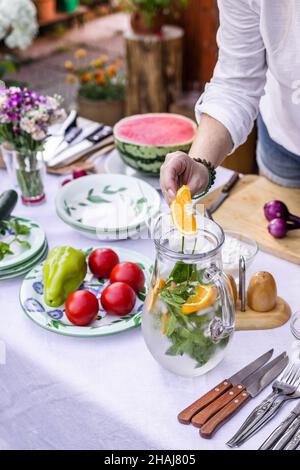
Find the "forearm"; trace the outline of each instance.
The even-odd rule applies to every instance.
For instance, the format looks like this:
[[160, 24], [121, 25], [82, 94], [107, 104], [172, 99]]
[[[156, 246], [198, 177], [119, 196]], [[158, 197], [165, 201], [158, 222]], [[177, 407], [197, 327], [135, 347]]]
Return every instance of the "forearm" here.
[[221, 122], [206, 114], [202, 114], [198, 130], [189, 154], [193, 158], [201, 158], [211, 162], [214, 167], [218, 167], [232, 150], [233, 144], [229, 131]]

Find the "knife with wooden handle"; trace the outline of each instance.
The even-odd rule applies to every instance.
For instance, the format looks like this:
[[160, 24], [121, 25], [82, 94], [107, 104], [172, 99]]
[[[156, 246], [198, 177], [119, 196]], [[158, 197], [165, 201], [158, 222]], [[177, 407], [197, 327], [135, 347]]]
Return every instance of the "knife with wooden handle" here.
[[200, 432], [201, 437], [206, 438], [211, 438], [215, 431], [222, 425], [240, 409], [242, 405], [246, 403], [246, 401], [252, 396], [245, 390], [237, 396], [230, 402], [225, 406], [223, 408], [201, 427]]
[[193, 417], [191, 421], [194, 426], [200, 428], [213, 416], [224, 407], [241, 393], [245, 389], [244, 385], [240, 384], [231, 388], [225, 393], [215, 400], [209, 405], [203, 409]]
[[[211, 438], [215, 431], [222, 425], [247, 402], [249, 398], [253, 398], [257, 395], [279, 375], [286, 366], [288, 362], [288, 358], [285, 352], [259, 369], [254, 373], [250, 375], [247, 379], [243, 381], [243, 391], [236, 396], [219, 411], [208, 420], [200, 429], [200, 435], [205, 438]], [[227, 402], [225, 397], [224, 404]]]
[[253, 373], [270, 359], [273, 353], [273, 348], [265, 353], [255, 360], [250, 363], [232, 376], [228, 379], [226, 379], [186, 408], [178, 414], [178, 421], [183, 424], [190, 424], [193, 417], [195, 415], [213, 402], [234, 386], [241, 384], [245, 379]]

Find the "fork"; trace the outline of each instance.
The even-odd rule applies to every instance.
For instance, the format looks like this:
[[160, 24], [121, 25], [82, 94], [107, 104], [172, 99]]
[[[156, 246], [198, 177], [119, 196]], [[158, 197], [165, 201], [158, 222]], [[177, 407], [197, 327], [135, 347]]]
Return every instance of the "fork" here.
[[300, 392], [296, 390], [300, 384], [300, 364], [293, 364], [285, 371], [280, 379], [275, 381], [272, 387], [273, 389], [271, 394], [259, 405], [255, 408], [242, 425], [234, 436], [228, 441], [227, 445], [231, 447], [239, 446], [251, 437], [274, 416], [285, 402], [291, 399], [295, 399], [300, 398]]

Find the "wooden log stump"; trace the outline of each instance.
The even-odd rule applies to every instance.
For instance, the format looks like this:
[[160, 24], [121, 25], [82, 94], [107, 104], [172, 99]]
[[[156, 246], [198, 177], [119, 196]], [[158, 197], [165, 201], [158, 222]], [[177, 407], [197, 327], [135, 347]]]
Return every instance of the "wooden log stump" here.
[[174, 101], [182, 89], [183, 31], [181, 28], [170, 26], [165, 26], [161, 36], [155, 35], [136, 35], [132, 31], [128, 31], [125, 36], [126, 44], [127, 93], [127, 115], [142, 113], [157, 112], [167, 112]]

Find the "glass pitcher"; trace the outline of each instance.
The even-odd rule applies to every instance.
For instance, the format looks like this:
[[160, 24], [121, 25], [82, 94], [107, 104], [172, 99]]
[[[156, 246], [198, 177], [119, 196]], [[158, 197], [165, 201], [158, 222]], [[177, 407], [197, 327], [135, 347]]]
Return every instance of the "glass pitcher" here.
[[235, 308], [231, 285], [222, 268], [221, 248], [224, 241], [224, 233], [221, 227], [213, 221], [197, 214], [197, 232], [195, 236], [182, 236], [173, 226], [170, 215], [160, 215], [154, 224], [153, 235], [156, 251], [156, 259], [150, 286], [142, 314], [142, 331], [147, 346], [153, 356], [163, 367], [177, 374], [191, 377], [201, 375], [212, 369], [223, 359], [234, 330]]

